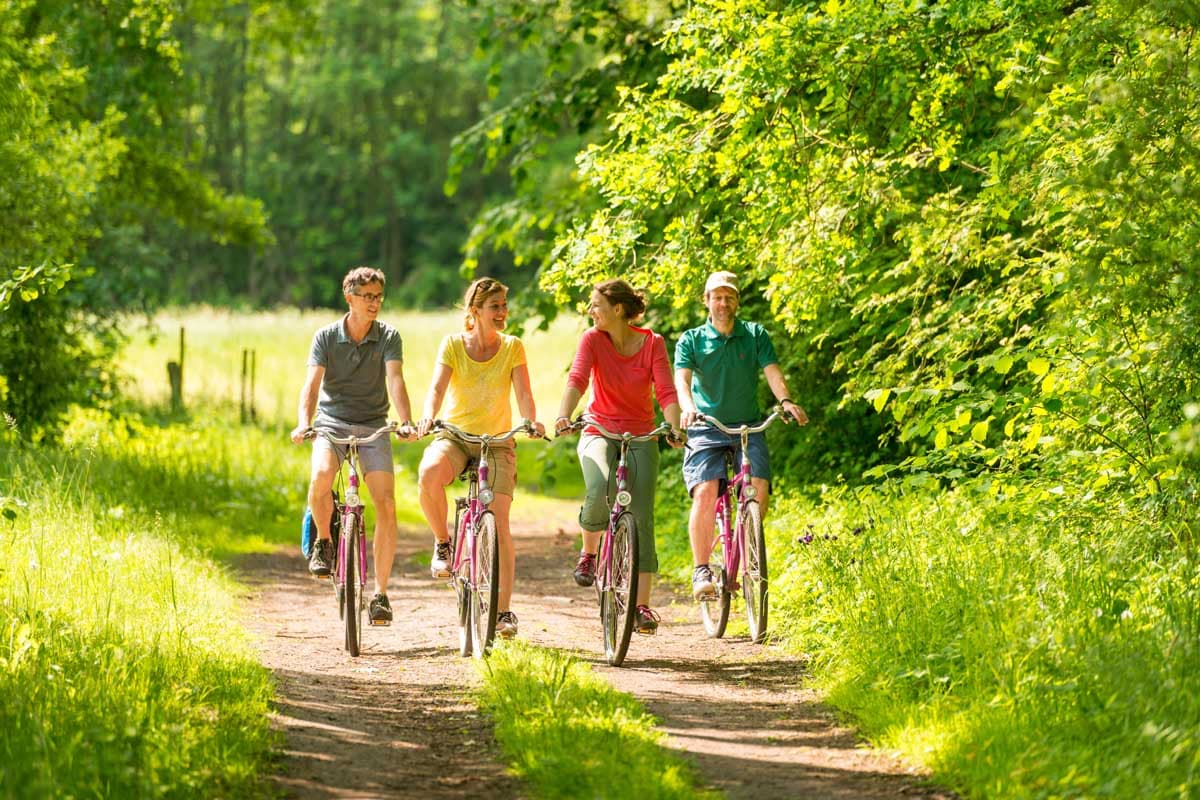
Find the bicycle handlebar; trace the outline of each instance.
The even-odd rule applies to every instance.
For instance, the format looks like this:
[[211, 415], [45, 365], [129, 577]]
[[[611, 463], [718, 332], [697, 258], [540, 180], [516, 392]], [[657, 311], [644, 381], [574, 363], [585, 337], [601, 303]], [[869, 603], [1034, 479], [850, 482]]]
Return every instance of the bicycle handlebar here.
[[390, 433], [399, 433], [406, 428], [394, 422], [390, 422], [367, 436], [359, 437], [355, 436], [345, 437], [339, 437], [332, 434], [329, 429], [311, 426], [304, 431], [303, 438], [308, 441], [319, 435], [331, 443], [341, 445], [359, 445], [373, 442], [381, 436]]
[[559, 436], [575, 432], [589, 426], [596, 428], [605, 438], [616, 441], [636, 442], [653, 440], [664, 434], [670, 440], [680, 441], [681, 437], [677, 437], [671, 425], [665, 421], [649, 433], [637, 435], [626, 432], [620, 433], [610, 432], [591, 415], [585, 413], [572, 422]]
[[742, 425], [730, 428], [726, 426], [718, 420], [702, 413], [697, 411], [697, 420], [730, 435], [736, 435], [762, 432], [777, 419], [781, 419], [788, 425], [788, 419], [781, 405], [772, 406], [772, 413], [762, 422], [755, 425]]
[[505, 433], [492, 435], [467, 433], [456, 426], [442, 420], [434, 420], [430, 433], [443, 431], [465, 442], [477, 444], [492, 444], [504, 442], [510, 440], [518, 433], [527, 433], [532, 438], [539, 438], [537, 434], [532, 421], [526, 419], [520, 426]]

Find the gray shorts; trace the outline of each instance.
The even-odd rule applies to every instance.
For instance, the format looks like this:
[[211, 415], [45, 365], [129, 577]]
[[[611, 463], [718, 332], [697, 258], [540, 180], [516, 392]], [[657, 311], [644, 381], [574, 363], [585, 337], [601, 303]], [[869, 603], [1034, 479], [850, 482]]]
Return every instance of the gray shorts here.
[[[366, 444], [360, 444], [358, 448], [360, 473], [364, 475], [371, 472], [385, 471], [390, 473], [394, 472], [391, 439], [392, 434], [388, 434]], [[314, 421], [313, 426], [332, 430], [333, 434], [340, 438], [351, 436], [364, 436], [373, 433], [387, 423], [383, 419], [377, 424], [367, 425], [351, 424], [319, 413]], [[312, 460], [314, 472], [319, 465], [324, 463], [327, 453], [334, 453], [339, 468], [345, 458], [348, 450], [348, 445], [334, 445], [319, 434], [313, 441]]]

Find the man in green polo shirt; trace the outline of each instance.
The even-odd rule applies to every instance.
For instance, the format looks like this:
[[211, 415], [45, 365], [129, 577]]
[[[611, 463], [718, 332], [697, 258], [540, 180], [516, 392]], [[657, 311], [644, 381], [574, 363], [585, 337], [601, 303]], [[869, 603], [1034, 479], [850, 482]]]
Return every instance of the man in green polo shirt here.
[[[365, 436], [386, 425], [390, 398], [412, 439], [411, 407], [403, 375], [402, 341], [396, 329], [377, 319], [384, 297], [385, 275], [379, 270], [365, 267], [352, 268], [343, 279], [343, 294], [349, 310], [341, 319], [318, 330], [312, 340], [306, 378], [299, 396], [297, 425], [290, 438], [299, 445], [310, 425], [331, 430], [336, 437]], [[376, 592], [369, 605], [371, 624], [388, 625], [393, 619], [387, 592], [397, 537], [392, 452], [389, 438], [384, 437], [358, 447], [363, 477], [376, 508], [374, 555]], [[318, 578], [330, 578], [334, 555], [329, 525], [333, 509], [331, 488], [348, 448], [318, 437], [313, 440], [309, 502], [318, 534], [309, 560], [309, 571]]]
[[[791, 400], [771, 339], [761, 325], [736, 319], [740, 296], [736, 275], [723, 271], [710, 274], [705, 286], [704, 302], [710, 316], [704, 325], [684, 332], [675, 349], [675, 382], [682, 411], [681, 424], [689, 430], [683, 465], [685, 482], [693, 500], [689, 521], [689, 533], [694, 562], [693, 593], [696, 600], [714, 597], [717, 591], [709, 564], [714, 535], [716, 502], [726, 476], [725, 451], [731, 446], [735, 452], [735, 463], [740, 462], [740, 438], [728, 435], [704, 425], [694, 425], [698, 413], [713, 417], [729, 427], [762, 421], [756, 392], [759, 369], [765, 374], [769, 388], [786, 413], [802, 425], [809, 421], [804, 410]], [[751, 434], [747, 447], [751, 465], [751, 483], [756, 489], [764, 518], [767, 510], [770, 468], [764, 433]]]

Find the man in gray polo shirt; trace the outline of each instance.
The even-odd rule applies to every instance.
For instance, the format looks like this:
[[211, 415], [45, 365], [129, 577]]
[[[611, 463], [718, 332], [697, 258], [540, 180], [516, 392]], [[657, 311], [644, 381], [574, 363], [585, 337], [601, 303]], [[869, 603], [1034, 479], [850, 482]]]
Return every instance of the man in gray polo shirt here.
[[[343, 294], [350, 310], [342, 319], [318, 330], [313, 337], [306, 380], [300, 392], [297, 425], [290, 438], [299, 445], [310, 425], [332, 429], [337, 437], [366, 435], [386, 425], [390, 398], [405, 427], [412, 429], [411, 410], [402, 370], [402, 341], [396, 329], [378, 320], [386, 279], [381, 271], [363, 266], [350, 270], [343, 280]], [[395, 551], [397, 530], [391, 444], [388, 437], [358, 447], [363, 476], [376, 508], [374, 551], [376, 593], [369, 604], [371, 624], [389, 624], [393, 618], [386, 591]], [[313, 440], [312, 468], [308, 499], [318, 533], [309, 562], [309, 572], [320, 578], [330, 577], [334, 556], [329, 526], [333, 508], [331, 489], [347, 450], [318, 437]]]

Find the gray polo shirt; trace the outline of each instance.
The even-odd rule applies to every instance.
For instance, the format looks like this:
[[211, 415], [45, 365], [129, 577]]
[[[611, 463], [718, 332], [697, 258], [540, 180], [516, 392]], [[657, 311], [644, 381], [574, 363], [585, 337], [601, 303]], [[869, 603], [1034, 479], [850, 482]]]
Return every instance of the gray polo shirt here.
[[402, 361], [402, 343], [399, 333], [386, 323], [375, 321], [362, 341], [356, 344], [345, 331], [346, 315], [341, 320], [319, 329], [314, 335], [307, 365], [325, 367], [317, 411], [326, 416], [352, 424], [381, 425], [386, 422], [389, 406], [386, 384], [386, 361]]

